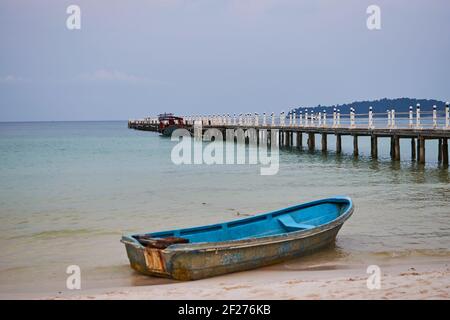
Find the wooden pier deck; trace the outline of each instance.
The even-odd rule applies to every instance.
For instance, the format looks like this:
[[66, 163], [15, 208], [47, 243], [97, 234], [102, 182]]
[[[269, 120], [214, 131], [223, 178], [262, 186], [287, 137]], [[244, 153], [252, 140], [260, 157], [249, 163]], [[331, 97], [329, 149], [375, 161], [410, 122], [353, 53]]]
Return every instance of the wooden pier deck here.
[[[444, 167], [448, 167], [449, 163], [448, 141], [450, 137], [450, 122], [449, 107], [448, 103], [440, 114], [436, 107], [430, 112], [420, 112], [420, 105], [413, 111], [411, 106], [409, 112], [395, 114], [395, 110], [390, 110], [385, 114], [376, 114], [370, 109], [368, 114], [357, 114], [353, 111], [346, 115], [340, 114], [339, 110], [335, 110], [332, 115], [328, 115], [324, 112], [303, 113], [290, 113], [285, 116], [283, 112], [277, 117], [272, 113], [270, 117], [248, 114], [244, 114], [232, 117], [228, 115], [218, 116], [207, 116], [185, 117], [185, 128], [193, 134], [194, 126], [201, 126], [202, 134], [209, 129], [218, 129], [226, 138], [226, 131], [241, 129], [245, 132], [251, 131], [256, 132], [256, 144], [265, 141], [270, 144], [272, 131], [276, 132], [277, 144], [281, 147], [292, 147], [303, 148], [303, 135], [307, 136], [306, 145], [308, 150], [316, 150], [316, 135], [321, 136], [321, 151], [328, 151], [328, 135], [334, 135], [336, 139], [336, 145], [335, 149], [337, 154], [342, 153], [342, 136], [353, 136], [353, 153], [356, 158], [359, 154], [358, 137], [363, 136], [370, 136], [371, 155], [374, 159], [378, 157], [378, 138], [390, 138], [390, 153], [392, 160], [396, 161], [400, 160], [400, 139], [406, 139], [410, 140], [411, 159], [423, 164], [426, 160], [425, 140], [438, 140], [438, 160]], [[139, 130], [158, 131], [159, 125], [157, 118], [148, 118], [141, 120], [132, 120], [128, 121], [128, 127]], [[262, 136], [262, 132], [266, 132], [264, 140], [260, 139]], [[247, 138], [245, 143], [250, 143]]]

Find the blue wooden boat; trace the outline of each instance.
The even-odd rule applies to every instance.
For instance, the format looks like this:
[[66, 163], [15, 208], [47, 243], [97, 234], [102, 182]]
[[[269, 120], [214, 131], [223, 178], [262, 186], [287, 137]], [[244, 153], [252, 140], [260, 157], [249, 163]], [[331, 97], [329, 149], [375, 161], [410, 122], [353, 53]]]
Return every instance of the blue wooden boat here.
[[333, 243], [340, 228], [353, 212], [353, 204], [351, 199], [347, 197], [335, 197], [315, 201], [290, 207], [276, 211], [229, 222], [198, 227], [143, 234], [123, 235], [121, 242], [125, 244], [131, 267], [141, 273], [154, 276], [167, 277], [179, 280], [193, 280], [222, 274], [250, 269], [279, 262], [311, 253]]

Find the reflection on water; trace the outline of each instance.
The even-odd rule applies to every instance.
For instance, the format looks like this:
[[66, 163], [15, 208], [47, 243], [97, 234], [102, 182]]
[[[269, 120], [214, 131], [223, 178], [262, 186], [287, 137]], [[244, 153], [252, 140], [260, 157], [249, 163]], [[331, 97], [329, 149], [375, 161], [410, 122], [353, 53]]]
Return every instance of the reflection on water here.
[[150, 278], [137, 274], [129, 268], [125, 250], [119, 241], [121, 233], [151, 231], [231, 220], [247, 215], [260, 213], [319, 198], [337, 195], [350, 195], [357, 209], [339, 233], [336, 245], [309, 257], [270, 267], [274, 270], [343, 267], [356, 263], [366, 264], [381, 258], [430, 255], [448, 255], [450, 239], [450, 197], [449, 170], [439, 167], [434, 141], [427, 142], [427, 165], [419, 165], [410, 159], [409, 141], [401, 141], [402, 162], [390, 161], [388, 139], [379, 139], [379, 160], [371, 160], [369, 139], [359, 139], [359, 158], [354, 158], [351, 137], [342, 137], [343, 154], [335, 155], [333, 135], [328, 138], [329, 152], [313, 151], [282, 148], [280, 156], [280, 170], [276, 176], [260, 176], [259, 165], [173, 165], [169, 158], [174, 142], [151, 133], [128, 130], [125, 122], [50, 123], [0, 124], [0, 291], [65, 290], [66, 267], [71, 264], [78, 264], [83, 269], [83, 288], [119, 285], [142, 285], [171, 282], [170, 280]]

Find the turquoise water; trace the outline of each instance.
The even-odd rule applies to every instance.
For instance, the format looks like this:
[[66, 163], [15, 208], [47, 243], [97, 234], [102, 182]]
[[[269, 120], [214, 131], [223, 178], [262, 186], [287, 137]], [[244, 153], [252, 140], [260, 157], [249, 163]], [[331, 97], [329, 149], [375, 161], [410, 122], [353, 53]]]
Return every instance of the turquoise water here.
[[[279, 174], [272, 176], [260, 176], [260, 165], [174, 165], [169, 158], [174, 143], [153, 133], [128, 130], [126, 122], [49, 122], [45, 123], [0, 123], [0, 293], [51, 292], [65, 291], [66, 267], [75, 263], [82, 268], [82, 288], [89, 288], [156, 283], [167, 280], [150, 279], [136, 274], [129, 268], [125, 250], [119, 241], [121, 233], [164, 230], [230, 220], [328, 196], [347, 195], [352, 197], [356, 206], [355, 213], [341, 230], [335, 247], [316, 257], [321, 261], [361, 262], [370, 264], [373, 259], [382, 256], [441, 255], [450, 256], [450, 197], [449, 170], [441, 168], [437, 162], [437, 141], [427, 141], [427, 165], [420, 166], [410, 160], [410, 143], [406, 139], [401, 146], [402, 162], [390, 162], [388, 139], [379, 139], [379, 160], [371, 160], [368, 138], [360, 138], [360, 156], [356, 160], [352, 155], [352, 138], [343, 136], [343, 155], [334, 155], [334, 137], [329, 136], [329, 153], [289, 150], [281, 150]], [[316, 141], [320, 150], [320, 137]]]

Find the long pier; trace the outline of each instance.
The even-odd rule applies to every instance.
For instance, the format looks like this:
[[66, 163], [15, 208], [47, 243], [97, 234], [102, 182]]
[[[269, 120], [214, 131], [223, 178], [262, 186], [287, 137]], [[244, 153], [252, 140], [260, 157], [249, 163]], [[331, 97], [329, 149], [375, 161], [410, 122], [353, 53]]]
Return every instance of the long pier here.
[[[356, 114], [354, 109], [350, 109], [350, 114], [341, 114], [339, 109], [334, 109], [332, 114], [328, 114], [325, 110], [318, 112], [315, 107], [311, 112], [305, 111], [287, 113], [281, 112], [279, 116], [254, 113], [241, 114], [230, 116], [229, 114], [208, 116], [185, 116], [185, 127], [193, 134], [195, 126], [201, 126], [203, 133], [212, 128], [220, 130], [225, 138], [226, 129], [242, 129], [246, 132], [250, 130], [256, 133], [256, 144], [261, 143], [262, 132], [267, 132], [265, 141], [270, 144], [272, 131], [277, 132], [277, 142], [280, 147], [292, 147], [303, 148], [303, 136], [307, 136], [306, 143], [307, 149], [312, 151], [316, 149], [316, 135], [321, 135], [321, 151], [328, 151], [328, 135], [336, 135], [336, 154], [342, 153], [342, 136], [353, 136], [353, 153], [356, 158], [359, 154], [358, 137], [363, 136], [370, 136], [371, 158], [378, 158], [378, 138], [390, 138], [390, 154], [393, 161], [400, 161], [400, 139], [406, 139], [410, 140], [411, 159], [421, 164], [426, 163], [425, 140], [438, 140], [438, 160], [444, 167], [448, 167], [449, 163], [448, 141], [450, 137], [450, 113], [448, 102], [442, 110], [437, 110], [435, 105], [431, 111], [422, 112], [419, 104], [414, 110], [411, 106], [408, 112], [396, 113], [394, 108], [383, 113], [374, 113], [370, 107], [367, 114]], [[159, 123], [158, 118], [151, 117], [138, 120], [129, 120], [128, 127], [139, 130], [159, 132]], [[249, 143], [247, 138], [245, 143]]]

